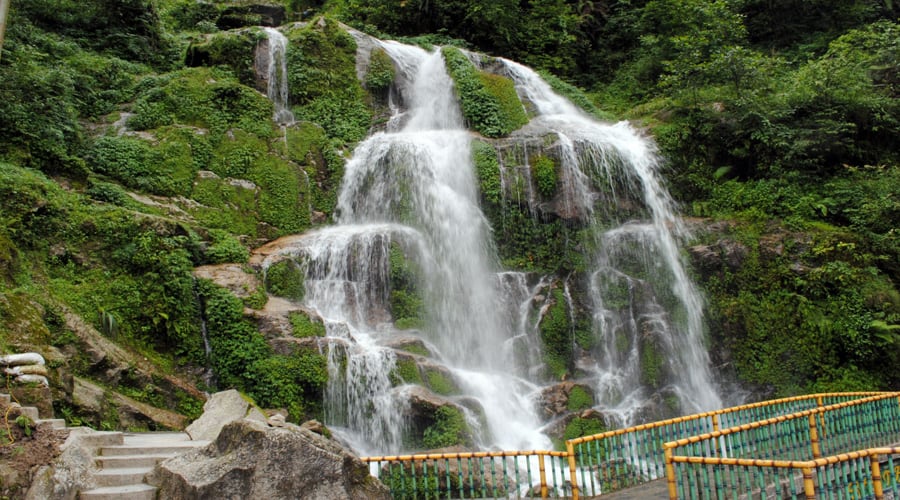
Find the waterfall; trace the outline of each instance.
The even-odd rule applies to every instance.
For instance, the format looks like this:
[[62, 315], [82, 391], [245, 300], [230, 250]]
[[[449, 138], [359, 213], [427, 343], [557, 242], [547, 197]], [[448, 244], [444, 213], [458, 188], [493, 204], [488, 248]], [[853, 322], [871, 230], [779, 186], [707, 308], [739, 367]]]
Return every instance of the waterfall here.
[[[576, 278], [502, 270], [486, 216], [482, 213], [472, 157], [471, 134], [466, 128], [441, 53], [393, 42], [374, 41], [392, 58], [397, 73], [386, 127], [358, 144], [345, 167], [335, 211], [335, 224], [300, 235], [275, 258], [293, 257], [305, 272], [303, 305], [325, 321], [329, 377], [325, 406], [325, 423], [361, 455], [377, 455], [414, 451], [406, 441], [420, 388], [400, 380], [399, 363], [413, 363], [419, 370], [436, 369], [453, 379], [454, 392], [434, 397], [459, 408], [475, 429], [473, 444], [484, 449], [551, 449], [536, 402], [548, 377], [541, 346], [540, 320], [557, 301], [566, 300], [570, 323], [574, 324], [575, 287], [587, 294], [596, 342], [590, 355], [576, 359], [579, 381], [594, 386], [596, 407], [629, 424], [652, 397], [674, 399], [683, 413], [720, 407], [703, 344], [702, 302], [678, 254], [678, 242], [686, 233], [657, 174], [658, 160], [652, 145], [626, 124], [602, 125], [574, 108], [527, 68], [501, 59], [521, 96], [537, 113], [526, 127], [542, 138], [553, 136], [563, 175], [559, 190], [567, 209], [590, 227], [591, 253], [584, 285]], [[397, 259], [403, 259], [410, 275], [403, 278], [421, 300], [413, 328], [401, 329], [395, 313]], [[649, 386], [645, 365], [650, 352], [661, 356]], [[540, 200], [524, 177], [529, 211], [537, 212]], [[617, 210], [624, 200], [635, 206], [623, 217]], [[500, 157], [503, 186], [522, 178], [506, 177]], [[411, 343], [423, 346], [415, 352], [399, 346]]]
[[264, 30], [267, 36], [268, 46], [267, 97], [273, 102], [275, 108], [273, 118], [277, 124], [292, 124], [295, 119], [290, 109], [289, 103], [287, 63], [286, 57], [288, 41], [286, 37], [275, 28], [265, 27]]
[[[648, 377], [659, 383], [665, 374], [667, 393], [677, 398], [682, 414], [716, 409], [722, 404], [712, 380], [708, 356], [703, 343], [703, 301], [686, 271], [678, 250], [678, 240], [686, 236], [685, 228], [675, 213], [672, 200], [660, 181], [658, 170], [659, 160], [651, 142], [644, 139], [626, 122], [610, 125], [597, 122], [558, 95], [530, 69], [514, 62], [503, 60], [509, 75], [515, 82], [521, 97], [533, 105], [537, 114], [530, 126], [556, 135], [564, 182], [562, 189], [568, 209], [592, 224], [595, 254], [590, 256], [593, 269], [590, 286], [595, 333], [599, 338], [599, 358], [594, 366], [580, 367], [595, 372], [595, 387], [601, 403], [619, 414], [621, 423], [630, 424], [651, 395], [646, 386]], [[640, 201], [644, 208], [638, 213], [629, 213], [623, 222], [617, 210], [624, 198]], [[652, 369], [666, 373], [647, 374], [647, 360], [652, 357], [660, 366]], [[597, 201], [591, 183], [599, 183], [604, 193]], [[620, 305], [622, 295], [627, 296], [627, 308]]]

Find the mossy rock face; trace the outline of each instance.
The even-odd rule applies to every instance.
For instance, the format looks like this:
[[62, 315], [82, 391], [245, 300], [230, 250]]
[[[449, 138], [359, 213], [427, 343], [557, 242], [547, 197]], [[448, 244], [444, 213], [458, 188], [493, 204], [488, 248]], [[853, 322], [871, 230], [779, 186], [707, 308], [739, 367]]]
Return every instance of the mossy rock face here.
[[321, 123], [329, 137], [352, 143], [364, 139], [372, 120], [372, 112], [366, 104], [366, 93], [356, 75], [356, 41], [334, 21], [326, 18], [321, 18], [303, 26], [298, 26], [286, 32], [291, 48], [287, 52], [288, 86], [295, 115], [299, 119]]
[[396, 75], [393, 62], [384, 49], [379, 47], [372, 50], [370, 54], [368, 67], [364, 81], [366, 88], [372, 91], [384, 91], [388, 89], [394, 81]]
[[544, 359], [548, 372], [553, 378], [562, 379], [569, 373], [573, 362], [572, 337], [573, 328], [568, 311], [568, 303], [562, 289], [558, 287], [551, 291], [552, 303], [539, 323], [540, 334], [543, 345]]
[[266, 290], [273, 295], [289, 299], [297, 302], [302, 301], [305, 294], [305, 271], [298, 263], [290, 259], [284, 259], [266, 268], [265, 275]]
[[464, 117], [471, 128], [487, 137], [503, 137], [527, 123], [527, 117], [516, 93], [512, 80], [502, 76], [480, 71], [471, 63], [462, 51], [454, 47], [443, 47], [442, 52], [449, 74], [453, 79]]
[[18, 350], [29, 350], [51, 344], [51, 334], [44, 321], [45, 309], [27, 294], [20, 292], [0, 294], [0, 316], [5, 337], [4, 342], [8, 347]]
[[[261, 29], [255, 28], [211, 34], [198, 41], [194, 42], [187, 49], [185, 60], [185, 65], [191, 67], [205, 66], [209, 67], [223, 65], [229, 67], [241, 83], [245, 85], [259, 87], [255, 69], [255, 54], [261, 41], [266, 40], [266, 35]], [[265, 87], [258, 90], [264, 91]]]
[[314, 318], [302, 312], [290, 312], [289, 318], [292, 328], [292, 332], [294, 336], [299, 338], [314, 337], [326, 337], [326, 328], [321, 318]]

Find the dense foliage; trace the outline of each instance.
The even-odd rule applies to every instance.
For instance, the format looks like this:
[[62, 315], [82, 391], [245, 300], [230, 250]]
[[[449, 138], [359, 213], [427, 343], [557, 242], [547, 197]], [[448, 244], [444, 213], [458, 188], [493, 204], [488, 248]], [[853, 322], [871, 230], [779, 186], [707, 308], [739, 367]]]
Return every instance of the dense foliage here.
[[[262, 289], [242, 300], [191, 276], [196, 265], [247, 262], [250, 249], [278, 236], [304, 231], [333, 215], [346, 153], [370, 130], [376, 101], [385, 96], [396, 74], [383, 50], [373, 50], [362, 83], [356, 74], [356, 43], [335, 18], [371, 33], [443, 42], [517, 60], [540, 68], [553, 88], [597, 118], [624, 117], [644, 126], [662, 149], [670, 190], [689, 214], [703, 219], [692, 243], [711, 250], [717, 258], [694, 258], [694, 270], [707, 295], [710, 344], [719, 369], [762, 397], [821, 390], [897, 388], [900, 334], [900, 237], [896, 231], [900, 213], [900, 4], [889, 0], [605, 0], [455, 1], [381, 0], [284, 1], [287, 20], [298, 20], [308, 8], [330, 16], [282, 28], [295, 49], [288, 54], [290, 105], [300, 122], [281, 131], [271, 123], [272, 104], [257, 90], [252, 52], [266, 37], [259, 27], [224, 30], [244, 16], [231, 2], [180, 0], [13, 0], [0, 62], [0, 292], [5, 324], [47, 323], [41, 333], [61, 345], [71, 340], [58, 324], [65, 306], [111, 339], [173, 372], [175, 366], [213, 366], [217, 387], [239, 387], [264, 405], [288, 407], [294, 419], [317, 414], [326, 376], [322, 355], [300, 349], [290, 355], [276, 355], [241, 311], [266, 303]], [[521, 192], [506, 197], [500, 169], [507, 151], [477, 140], [472, 151], [483, 204], [504, 268], [568, 275], [583, 268], [580, 230], [559, 219], [538, 217]], [[462, 49], [442, 49], [468, 123], [485, 137], [503, 137], [522, 126], [527, 118], [510, 79], [482, 70], [491, 58], [469, 58]], [[574, 349], [588, 345], [583, 310], [567, 311], [559, 288], [539, 326], [550, 373], [561, 378], [572, 370]], [[416, 328], [426, 320], [416, 270], [399, 247], [391, 248], [390, 305], [397, 327]], [[552, 158], [536, 154], [528, 164], [537, 203], [549, 203], [557, 193], [559, 174]], [[286, 261], [267, 275], [268, 292], [297, 300], [305, 292], [295, 263]], [[398, 366], [398, 377], [449, 395], [458, 390], [440, 371], [421, 372], [409, 362]], [[425, 437], [435, 446], [466, 441], [458, 415], [446, 410]], [[658, 349], [646, 345], [642, 381], [652, 386], [662, 382]], [[323, 324], [302, 315], [290, 318], [296, 337], [322, 336]], [[572, 436], [595, 430], [599, 423], [575, 420], [565, 432]], [[204, 353], [201, 320], [209, 321], [210, 358]], [[135, 386], [121, 389], [148, 401], [156, 399]], [[90, 377], [75, 360], [74, 374]]]

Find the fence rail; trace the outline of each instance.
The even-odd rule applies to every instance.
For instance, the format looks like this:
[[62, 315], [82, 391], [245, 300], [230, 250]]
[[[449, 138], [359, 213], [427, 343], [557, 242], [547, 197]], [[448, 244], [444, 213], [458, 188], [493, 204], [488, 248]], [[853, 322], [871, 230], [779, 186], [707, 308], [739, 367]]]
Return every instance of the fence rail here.
[[[720, 482], [724, 492], [748, 482], [772, 489], [774, 485], [795, 482], [798, 473], [791, 467], [778, 467], [761, 477], [738, 468], [763, 458], [770, 462], [799, 463], [854, 446], [882, 444], [888, 430], [873, 425], [884, 420], [871, 411], [858, 417], [873, 423], [871, 434], [853, 435], [847, 415], [825, 414], [818, 410], [868, 399], [893, 400], [895, 408], [899, 393], [855, 392], [813, 394], [744, 405], [646, 424], [566, 441], [566, 451], [519, 451], [421, 454], [364, 458], [373, 474], [390, 487], [394, 498], [571, 498], [588, 497], [623, 489], [666, 477], [668, 472], [667, 453], [673, 453], [672, 466], [683, 468], [688, 464], [716, 469], [705, 475], [694, 469], [685, 477], [683, 488], [700, 487], [705, 484], [714, 491]], [[721, 431], [775, 419], [786, 424], [750, 434], [739, 439]], [[695, 437], [690, 453], [679, 457], [665, 445]], [[818, 432], [815, 439], [820, 448], [818, 457], [807, 454], [805, 442], [813, 442], [812, 427]], [[731, 442], [700, 441], [699, 437], [713, 435]], [[760, 446], [766, 447], [768, 455], [761, 457], [753, 455]], [[811, 426], [808, 414], [816, 411], [817, 424]], [[726, 461], [714, 464], [704, 463], [710, 457]], [[801, 413], [807, 420], [796, 420]], [[705, 496], [701, 498], [733, 498]], [[752, 456], [753, 460], [737, 459]]]
[[[897, 487], [893, 456], [900, 448], [866, 448], [897, 441], [900, 437], [900, 393], [885, 393], [875, 396], [826, 406], [665, 443], [666, 473], [670, 498], [712, 499], [725, 498], [815, 498], [817, 494], [825, 498], [883, 498], [883, 487], [886, 483], [895, 491]], [[880, 472], [881, 459], [886, 459], [892, 475], [885, 481]]]
[[557, 451], [502, 451], [498, 452], [470, 452], [369, 457], [361, 459], [370, 465], [370, 471], [390, 488], [394, 498], [401, 499], [424, 498], [572, 498], [572, 493], [567, 474], [567, 453]]

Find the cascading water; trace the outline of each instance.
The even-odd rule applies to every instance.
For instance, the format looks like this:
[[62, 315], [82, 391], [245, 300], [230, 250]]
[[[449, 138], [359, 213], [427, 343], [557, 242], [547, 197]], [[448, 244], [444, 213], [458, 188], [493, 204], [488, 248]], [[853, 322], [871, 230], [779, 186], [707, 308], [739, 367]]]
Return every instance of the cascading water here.
[[289, 107], [287, 72], [287, 58], [286, 58], [288, 42], [287, 38], [275, 28], [268, 27], [264, 28], [267, 37], [268, 47], [267, 96], [273, 103], [275, 108], [273, 118], [276, 123], [284, 125], [294, 123], [295, 119]]
[[[550, 132], [556, 135], [564, 182], [562, 189], [568, 209], [591, 223], [596, 251], [591, 257], [593, 271], [590, 285], [595, 331], [600, 338], [598, 359], [594, 365], [579, 367], [595, 373], [595, 385], [601, 404], [618, 413], [621, 424], [630, 424], [651, 395], [647, 389], [648, 380], [658, 383], [664, 375], [647, 370], [664, 371], [669, 395], [677, 398], [682, 414], [709, 410], [721, 407], [721, 401], [711, 379], [708, 355], [703, 345], [702, 300], [686, 272], [678, 252], [677, 239], [686, 235], [682, 223], [674, 213], [672, 200], [661, 184], [657, 170], [658, 160], [651, 143], [642, 138], [625, 122], [612, 125], [599, 123], [556, 94], [530, 69], [510, 61], [503, 61], [522, 98], [533, 105], [538, 114], [529, 126], [543, 134]], [[644, 209], [626, 211], [627, 220], [619, 220], [623, 198], [640, 201]], [[602, 193], [599, 200], [595, 192], [599, 189]]]
[[[552, 303], [546, 299], [558, 282], [556, 277], [501, 270], [491, 238], [491, 229], [480, 207], [471, 149], [471, 135], [466, 129], [441, 54], [392, 42], [377, 42], [394, 62], [397, 75], [386, 129], [360, 143], [347, 163], [335, 213], [335, 225], [304, 234], [287, 250], [305, 270], [303, 305], [319, 314], [326, 324], [329, 377], [326, 399], [326, 424], [363, 455], [411, 451], [407, 442], [413, 401], [423, 399], [418, 387], [401, 383], [397, 367], [404, 362], [448, 373], [458, 387], [442, 399], [463, 411], [474, 430], [473, 444], [482, 448], [550, 449], [551, 441], [543, 432], [536, 401], [546, 377], [538, 325]], [[656, 173], [657, 161], [651, 146], [625, 124], [603, 125], [585, 116], [547, 87], [532, 71], [510, 62], [504, 62], [523, 99], [533, 104], [538, 114], [526, 128], [554, 134], [564, 176], [560, 189], [569, 211], [580, 214], [594, 228], [589, 289], [597, 343], [592, 361], [579, 360], [579, 372], [589, 375], [598, 397], [596, 407], [620, 416], [623, 424], [652, 396], [640, 371], [648, 342], [667, 358], [661, 362], [669, 388], [685, 411], [719, 407], [702, 344], [702, 304], [678, 257], [677, 240], [683, 231]], [[407, 261], [421, 305], [416, 329], [398, 330], [392, 303], [398, 290], [392, 290], [397, 255]], [[621, 222], [615, 210], [619, 196], [637, 198], [643, 207]], [[527, 204], [533, 211], [538, 203], [527, 178]], [[597, 179], [608, 179], [602, 189], [607, 199], [597, 199]], [[563, 283], [562, 297], [572, 303], [568, 281]], [[396, 346], [413, 342], [423, 354]]]

